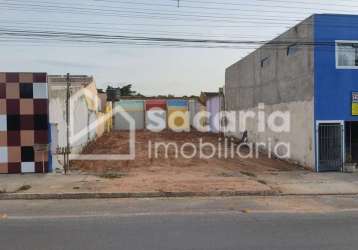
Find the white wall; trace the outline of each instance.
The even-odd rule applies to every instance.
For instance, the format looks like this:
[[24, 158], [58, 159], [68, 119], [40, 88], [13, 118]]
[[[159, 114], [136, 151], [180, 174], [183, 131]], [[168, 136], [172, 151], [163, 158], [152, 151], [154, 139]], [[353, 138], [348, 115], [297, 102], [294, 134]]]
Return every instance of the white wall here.
[[[66, 113], [66, 85], [54, 85], [49, 85], [49, 121], [52, 126], [57, 128], [58, 133], [57, 134], [58, 138], [52, 138], [52, 141], [58, 141], [56, 147], [65, 147], [67, 144], [67, 136]], [[71, 107], [71, 110], [74, 110], [74, 124], [74, 133], [76, 133], [87, 127], [91, 122], [95, 121], [97, 117], [97, 112], [89, 110], [88, 105], [85, 98], [82, 97], [77, 99], [74, 103], [74, 107]], [[72, 153], [79, 153], [89, 142], [97, 137], [96, 133], [96, 129], [91, 130], [87, 134], [71, 145]], [[57, 168], [62, 169], [63, 159], [62, 155], [57, 157], [53, 157], [53, 164], [52, 168], [55, 170]], [[73, 86], [71, 89], [71, 96], [78, 91], [83, 87], [81, 86]], [[56, 136], [55, 132], [52, 137]]]

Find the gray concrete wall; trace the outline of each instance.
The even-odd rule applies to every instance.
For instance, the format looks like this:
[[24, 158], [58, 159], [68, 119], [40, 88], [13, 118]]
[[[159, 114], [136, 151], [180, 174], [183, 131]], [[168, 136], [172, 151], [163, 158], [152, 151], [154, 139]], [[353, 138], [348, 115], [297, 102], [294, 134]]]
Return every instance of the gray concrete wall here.
[[[135, 129], [138, 130], [143, 130], [145, 127], [145, 115], [144, 111], [126, 111], [129, 116], [135, 121]], [[118, 112], [118, 113], [114, 115], [114, 129], [117, 130], [126, 131], [130, 130], [130, 125], [129, 123], [122, 113], [123, 112]]]
[[[297, 42], [313, 43], [313, 18], [311, 17], [289, 30], [272, 41], [274, 44], [268, 43], [226, 69], [225, 82], [225, 101], [226, 109], [232, 111], [252, 111], [257, 112], [258, 103], [264, 103], [266, 108], [265, 111], [266, 116], [275, 111], [290, 111], [291, 130], [287, 133], [272, 133], [272, 131], [258, 132], [257, 125], [255, 121], [248, 124], [247, 128], [250, 140], [254, 142], [261, 142], [269, 139], [275, 142], [283, 141], [291, 143], [291, 159], [302, 165], [314, 167], [313, 133], [314, 113], [314, 47], [306, 45], [297, 45], [297, 51], [289, 55], [287, 53], [288, 45], [277, 45], [278, 42], [284, 42], [293, 45]], [[239, 137], [242, 131], [237, 131], [231, 135]]]
[[[287, 45], [280, 46], [267, 44], [263, 46], [231, 66], [226, 71], [226, 80], [225, 89], [227, 104], [229, 109], [244, 109], [256, 107], [259, 102], [263, 102], [268, 105], [284, 103], [295, 101], [305, 101], [313, 99], [314, 81], [314, 51], [312, 46], [298, 46], [298, 51], [292, 55], [287, 56]], [[292, 41], [292, 44], [302, 41], [313, 42], [312, 17], [271, 41], [274, 42]], [[268, 58], [263, 67], [261, 66], [261, 62], [264, 58]]]
[[[143, 130], [145, 127], [145, 108], [144, 110], [145, 105], [143, 100], [122, 100], [114, 103], [114, 107], [121, 106], [127, 114], [130, 117], [134, 120], [135, 124], [135, 129], [138, 130]], [[125, 131], [130, 130], [130, 124], [128, 120], [126, 118], [126, 114], [121, 111], [117, 112], [119, 113], [114, 114], [114, 129], [117, 130], [123, 130]]]

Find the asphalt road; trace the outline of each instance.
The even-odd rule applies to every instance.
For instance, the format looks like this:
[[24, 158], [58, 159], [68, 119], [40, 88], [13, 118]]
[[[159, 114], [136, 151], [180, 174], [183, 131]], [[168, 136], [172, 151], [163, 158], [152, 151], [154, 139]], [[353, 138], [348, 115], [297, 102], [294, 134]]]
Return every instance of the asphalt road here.
[[[97, 249], [136, 250], [201, 249], [205, 250], [218, 249], [271, 249], [275, 250], [286, 249], [342, 250], [347, 249], [357, 249], [358, 239], [355, 235], [358, 231], [358, 212], [339, 211], [324, 213], [295, 213], [271, 211], [251, 212], [215, 207], [217, 200], [209, 205], [207, 201], [193, 201], [184, 200], [174, 201], [179, 205], [171, 204], [165, 205], [166, 201], [128, 202], [129, 209], [123, 212], [126, 203], [116, 206], [115, 202], [104, 208], [104, 212], [100, 212], [102, 201], [82, 201], [82, 213], [79, 209], [81, 201], [31, 202], [0, 202], [0, 208], [8, 211], [7, 218], [0, 219], [0, 249], [19, 249], [36, 250], [61, 249], [88, 250]], [[69, 210], [77, 202], [75, 212], [60, 213], [54, 206], [61, 203], [61, 210], [67, 202]], [[156, 207], [155, 212], [150, 209], [133, 209], [137, 206], [148, 206], [161, 203], [159, 211]], [[92, 209], [91, 202], [96, 203]], [[204, 211], [199, 208], [205, 206]], [[10, 213], [13, 206], [14, 213]]]

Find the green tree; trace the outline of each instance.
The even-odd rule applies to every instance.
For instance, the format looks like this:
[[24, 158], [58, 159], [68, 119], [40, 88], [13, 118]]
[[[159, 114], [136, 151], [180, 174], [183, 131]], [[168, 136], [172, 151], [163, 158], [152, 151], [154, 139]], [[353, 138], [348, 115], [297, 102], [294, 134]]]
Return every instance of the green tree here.
[[107, 90], [108, 93], [108, 90], [116, 90], [117, 93], [120, 93], [120, 96], [142, 96], [141, 94], [133, 90], [132, 89], [133, 85], [132, 84], [128, 84], [121, 87], [116, 87], [118, 88], [113, 87], [110, 85], [108, 85]]
[[136, 91], [133, 91], [132, 88], [132, 84], [127, 84], [129, 85], [126, 85], [122, 87], [120, 87], [121, 96], [132, 96], [137, 95]]

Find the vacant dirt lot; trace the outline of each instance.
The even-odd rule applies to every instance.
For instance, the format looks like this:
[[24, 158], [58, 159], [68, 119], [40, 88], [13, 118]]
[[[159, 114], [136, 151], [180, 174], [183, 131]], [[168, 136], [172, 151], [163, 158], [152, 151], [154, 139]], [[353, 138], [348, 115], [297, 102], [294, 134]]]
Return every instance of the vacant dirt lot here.
[[[159, 133], [140, 131], [136, 133], [136, 157], [134, 161], [72, 161], [72, 168], [87, 173], [99, 175], [106, 178], [113, 178], [113, 184], [123, 192], [156, 191], [164, 191], [168, 192], [181, 191], [204, 192], [210, 191], [271, 190], [267, 185], [256, 177], [259, 173], [267, 172], [288, 171], [298, 169], [294, 165], [278, 160], [270, 159], [264, 155], [251, 159], [244, 159], [237, 156], [233, 158], [225, 159], [224, 154], [224, 148], [230, 157], [231, 147], [225, 147], [223, 140], [218, 135], [195, 132], [187, 133], [178, 133], [167, 131]], [[129, 148], [127, 132], [113, 132], [104, 136], [87, 146], [83, 153], [88, 154], [104, 154], [127, 153]], [[201, 139], [202, 143], [209, 142], [216, 146], [216, 150], [221, 147], [222, 156], [216, 153], [211, 159], [201, 159], [199, 152]], [[194, 150], [193, 146], [186, 145], [183, 149], [185, 155], [179, 154], [176, 158], [176, 151], [173, 145], [169, 147], [167, 156], [164, 146], [160, 146], [156, 157], [155, 143], [175, 143], [179, 148], [186, 143], [191, 143], [196, 146], [198, 151], [192, 159], [184, 158], [193, 154]], [[210, 155], [212, 149], [206, 146], [201, 149], [206, 155]]]

